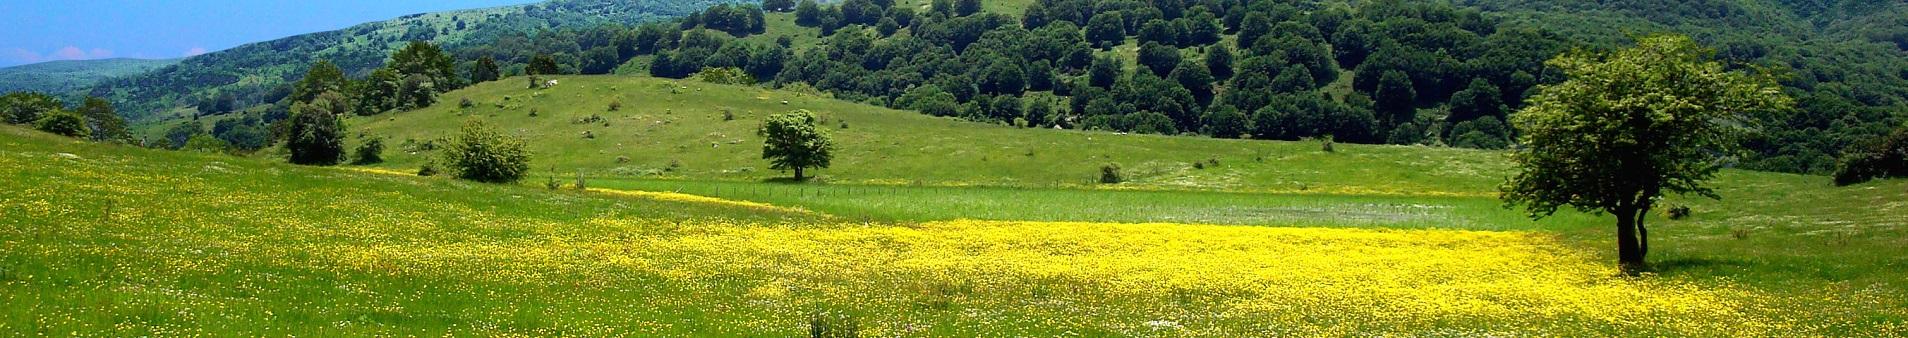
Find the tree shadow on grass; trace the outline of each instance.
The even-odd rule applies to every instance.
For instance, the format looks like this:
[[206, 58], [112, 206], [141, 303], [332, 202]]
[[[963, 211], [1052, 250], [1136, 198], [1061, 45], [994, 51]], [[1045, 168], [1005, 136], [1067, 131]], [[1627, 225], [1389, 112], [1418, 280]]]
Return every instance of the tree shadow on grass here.
[[776, 184], [807, 184], [813, 182], [819, 182], [813, 178], [815, 177], [809, 177], [799, 180], [795, 179], [792, 177], [777, 177], [773, 178], [768, 178], [761, 181], [761, 183]]

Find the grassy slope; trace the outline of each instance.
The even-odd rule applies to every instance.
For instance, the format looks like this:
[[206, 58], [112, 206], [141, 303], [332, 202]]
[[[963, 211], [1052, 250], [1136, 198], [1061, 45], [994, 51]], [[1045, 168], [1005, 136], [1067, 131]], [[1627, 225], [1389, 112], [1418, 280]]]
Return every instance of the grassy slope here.
[[[1607, 218], [1569, 213], [1536, 224], [1522, 219], [1516, 211], [1495, 208], [1493, 190], [1510, 168], [1499, 153], [1430, 147], [1337, 145], [1334, 153], [1321, 152], [1316, 143], [1249, 141], [1023, 129], [944, 119], [803, 95], [754, 88], [637, 77], [564, 77], [557, 88], [539, 91], [520, 88], [521, 78], [486, 84], [446, 95], [446, 102], [471, 97], [477, 107], [462, 110], [448, 105], [354, 121], [354, 131], [391, 138], [389, 144], [443, 137], [468, 118], [490, 121], [533, 140], [537, 175], [591, 173], [604, 186], [686, 192], [804, 207], [858, 219], [912, 221], [962, 219], [1151, 222], [1206, 222], [1230, 224], [1419, 227], [1482, 229], [1548, 229], [1585, 248], [1612, 248]], [[1899, 285], [1904, 257], [1876, 253], [1908, 251], [1908, 225], [1898, 215], [1908, 208], [1908, 191], [1900, 180], [1837, 189], [1822, 177], [1727, 170], [1715, 183], [1724, 201], [1672, 197], [1671, 203], [1691, 205], [1698, 213], [1689, 220], [1652, 219], [1653, 257], [1667, 275], [1736, 279], [1789, 293], [1825, 288], [1849, 292]], [[841, 148], [833, 168], [821, 171], [829, 187], [750, 184], [782, 176], [762, 169], [758, 140], [750, 132], [765, 114], [804, 108], [827, 116]], [[1132, 182], [1115, 186], [1091, 185], [1100, 163], [1121, 163]], [[421, 162], [425, 154], [395, 154], [384, 167], [408, 169]], [[593, 114], [605, 116], [611, 124], [576, 124], [571, 121]], [[1191, 162], [1217, 158], [1221, 165], [1195, 170]], [[605, 111], [612, 99], [625, 103], [621, 112]], [[722, 110], [734, 112], [736, 121], [721, 121]], [[1104, 191], [1121, 188], [1164, 191]], [[580, 137], [587, 129], [596, 139]]]
[[[1902, 333], [1902, 295], [1884, 279], [1826, 284], [1770, 271], [1798, 285], [1789, 288], [1688, 273], [1638, 280], [1619, 278], [1595, 251], [1545, 233], [1426, 230], [1306, 229], [1155, 224], [1137, 225], [1009, 222], [845, 223], [827, 216], [715, 204], [636, 199], [284, 165], [253, 160], [78, 143], [0, 126], [0, 248], [0, 333], [88, 332], [109, 335], [427, 335], [440, 334], [789, 336], [803, 333], [818, 323], [854, 322], [868, 335], [1327, 335], [1418, 334], [1499, 335], [1724, 335]], [[1865, 196], [1902, 182], [1856, 189]], [[1634, 315], [1678, 321], [1634, 321]], [[1859, 238], [1842, 245], [1872, 245]]]
[[[1130, 181], [1126, 186], [1260, 191], [1476, 195], [1491, 191], [1507, 168], [1497, 153], [1455, 149], [1394, 146], [1336, 145], [1337, 153], [1321, 152], [1317, 143], [1271, 142], [1046, 130], [1034, 131], [940, 118], [812, 96], [754, 88], [640, 77], [555, 77], [562, 85], [546, 90], [527, 89], [524, 78], [511, 78], [444, 94], [441, 104], [427, 109], [352, 120], [353, 132], [386, 137], [388, 146], [447, 137], [468, 119], [484, 120], [531, 140], [537, 170], [581, 171], [597, 176], [655, 172], [667, 177], [735, 181], [759, 181], [781, 176], [759, 160], [760, 140], [753, 132], [766, 115], [806, 108], [824, 117], [840, 148], [832, 168], [818, 171], [828, 182], [945, 185], [1080, 186], [1096, 181], [1102, 164], [1118, 163]], [[423, 154], [403, 154], [400, 148], [385, 167], [414, 168], [423, 162]], [[593, 114], [604, 117], [607, 123], [574, 123]], [[1220, 164], [1196, 170], [1193, 163], [1214, 160]], [[620, 112], [606, 111], [612, 101], [624, 103]], [[457, 108], [460, 99], [471, 99], [474, 108]], [[734, 121], [723, 121], [724, 111], [734, 114]], [[681, 165], [666, 172], [672, 162]]]

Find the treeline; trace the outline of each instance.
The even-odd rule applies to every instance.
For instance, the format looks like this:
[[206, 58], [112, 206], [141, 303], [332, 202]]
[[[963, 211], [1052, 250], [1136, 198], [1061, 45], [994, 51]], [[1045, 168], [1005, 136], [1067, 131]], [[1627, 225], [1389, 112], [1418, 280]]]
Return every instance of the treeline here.
[[[1018, 16], [984, 12], [978, 1], [938, 1], [923, 11], [884, 0], [851, 0], [828, 6], [811, 1], [769, 1], [763, 6], [719, 6], [674, 24], [651, 24], [633, 30], [635, 55], [654, 55], [649, 74], [680, 79], [710, 68], [736, 68], [776, 86], [807, 85], [846, 98], [937, 115], [1031, 126], [1290, 140], [1320, 136], [1361, 143], [1438, 143], [1477, 148], [1506, 148], [1513, 133], [1504, 120], [1543, 79], [1543, 61], [1571, 47], [1561, 39], [1537, 29], [1507, 26], [1474, 10], [1442, 5], [1379, 1], [1353, 7], [1320, 3], [1219, 0], [1041, 0]], [[819, 29], [822, 42], [797, 54], [784, 38], [773, 44], [740, 38], [759, 33], [749, 26], [764, 11], [792, 12], [796, 24]]]
[[1761, 131], [1746, 142], [1753, 155], [1743, 160], [1739, 166], [1752, 169], [1823, 174], [1836, 170], [1838, 157], [1852, 156], [1868, 143], [1875, 142], [1908, 120], [1908, 7], [1908, 3], [1897, 1], [1836, 0], [1668, 1], [1463, 0], [1458, 3], [1481, 8], [1511, 20], [1545, 28], [1576, 41], [1585, 41], [1598, 48], [1621, 44], [1633, 35], [1667, 31], [1690, 35], [1715, 51], [1715, 56], [1737, 67], [1754, 67], [1780, 74], [1781, 83], [1798, 104], [1792, 113], [1759, 117]]
[[34, 92], [13, 92], [0, 96], [0, 119], [9, 124], [28, 126], [49, 133], [101, 142], [139, 144], [139, 140], [132, 137], [126, 128], [126, 123], [117, 113], [113, 105], [105, 99], [89, 96], [76, 106], [68, 107], [55, 96]]

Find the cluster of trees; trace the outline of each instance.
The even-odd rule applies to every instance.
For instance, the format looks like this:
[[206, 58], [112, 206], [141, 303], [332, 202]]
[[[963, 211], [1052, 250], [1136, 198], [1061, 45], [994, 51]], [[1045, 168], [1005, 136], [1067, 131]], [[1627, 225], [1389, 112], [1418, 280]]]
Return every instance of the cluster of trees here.
[[[344, 142], [345, 126], [342, 120], [347, 113], [363, 116], [378, 115], [389, 111], [421, 108], [436, 103], [436, 95], [464, 86], [467, 80], [457, 72], [453, 59], [436, 46], [422, 41], [415, 41], [393, 54], [386, 66], [373, 71], [366, 78], [355, 80], [347, 78], [341, 69], [329, 61], [320, 60], [309, 68], [305, 76], [295, 84], [293, 93], [280, 104], [289, 107], [289, 119], [279, 128], [293, 163], [311, 165], [332, 165], [343, 162], [346, 157]], [[498, 71], [493, 60], [480, 60], [478, 69], [472, 72], [479, 79], [493, 80]]]
[[94, 141], [139, 144], [139, 140], [134, 139], [126, 128], [126, 124], [110, 102], [98, 97], [88, 97], [77, 107], [66, 107], [56, 96], [35, 92], [14, 92], [0, 95], [0, 116], [7, 124], [28, 125], [40, 130], [65, 136], [89, 139]]
[[[785, 44], [752, 43], [729, 27], [712, 27], [705, 12], [675, 25], [647, 25], [635, 30], [635, 55], [655, 55], [649, 72], [658, 77], [686, 78], [705, 68], [737, 68], [772, 86], [804, 83], [840, 97], [937, 115], [1030, 126], [1049, 126], [1165, 134], [1198, 134], [1229, 138], [1295, 139], [1321, 137], [1360, 143], [1441, 143], [1478, 148], [1506, 148], [1514, 134], [1505, 120], [1546, 72], [1542, 61], [1570, 47], [1555, 36], [1536, 29], [1506, 25], [1469, 10], [1442, 4], [1411, 4], [1383, 1], [1355, 6], [1222, 0], [1040, 0], [1018, 17], [982, 12], [977, 1], [938, 1], [924, 11], [882, 0], [850, 0], [831, 5], [808, 1], [711, 8], [715, 16], [754, 17], [753, 11], [792, 11], [797, 25], [818, 28], [824, 36], [816, 46], [796, 54]], [[1327, 88], [1349, 75], [1350, 90]], [[1136, 47], [1135, 58], [1122, 57], [1122, 49]]]
[[1760, 116], [1754, 121], [1763, 128], [1744, 143], [1752, 153], [1737, 166], [1751, 169], [1822, 174], [1837, 171], [1838, 158], [1859, 155], [1861, 148], [1908, 121], [1908, 51], [1908, 7], [1896, 2], [1874, 1], [1755, 0], [1751, 1], [1582, 1], [1560, 0], [1464, 0], [1457, 3], [1473, 6], [1541, 27], [1598, 49], [1620, 44], [1639, 32], [1673, 31], [1692, 36], [1731, 67], [1774, 69], [1785, 73], [1778, 81], [1795, 100], [1797, 109], [1791, 113]]

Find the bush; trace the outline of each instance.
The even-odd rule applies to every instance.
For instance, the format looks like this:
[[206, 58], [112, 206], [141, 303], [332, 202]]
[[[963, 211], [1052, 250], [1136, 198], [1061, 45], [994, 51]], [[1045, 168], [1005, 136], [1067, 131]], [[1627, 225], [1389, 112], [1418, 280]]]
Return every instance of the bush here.
[[1120, 166], [1116, 164], [1110, 163], [1100, 167], [1101, 174], [1099, 180], [1100, 183], [1105, 184], [1118, 184], [1124, 181]]
[[418, 169], [417, 175], [423, 177], [427, 177], [436, 175], [439, 171], [434, 160], [428, 160]]
[[63, 110], [54, 110], [47, 113], [36, 122], [36, 128], [39, 130], [68, 137], [83, 138], [89, 136], [89, 130], [84, 117], [76, 113]]
[[444, 160], [456, 178], [489, 183], [509, 183], [521, 180], [529, 168], [529, 156], [521, 139], [507, 136], [479, 121], [471, 121], [464, 126], [461, 135], [451, 143], [444, 154]]
[[345, 150], [343, 138], [345, 126], [335, 113], [320, 107], [301, 103], [294, 106], [293, 110], [295, 113], [290, 122], [287, 142], [285, 146], [290, 153], [290, 163], [304, 165], [336, 165], [344, 160]]
[[1838, 161], [1834, 179], [1835, 185], [1842, 186], [1865, 182], [1870, 180], [1897, 177], [1908, 177], [1908, 126], [1895, 131], [1888, 136], [1857, 147], [1848, 152]]
[[200, 133], [191, 136], [180, 149], [184, 151], [202, 152], [209, 153], [223, 153], [229, 151], [230, 145], [225, 141], [208, 134]]
[[1671, 220], [1678, 220], [1685, 219], [1692, 215], [1692, 210], [1687, 206], [1677, 205], [1670, 208], [1666, 211], [1667, 218]]
[[384, 146], [381, 138], [366, 138], [355, 151], [353, 163], [360, 165], [381, 163], [384, 161], [381, 156]]
[[620, 110], [623, 106], [620, 101], [613, 101], [608, 104], [607, 110], [610, 112], [615, 112]]

